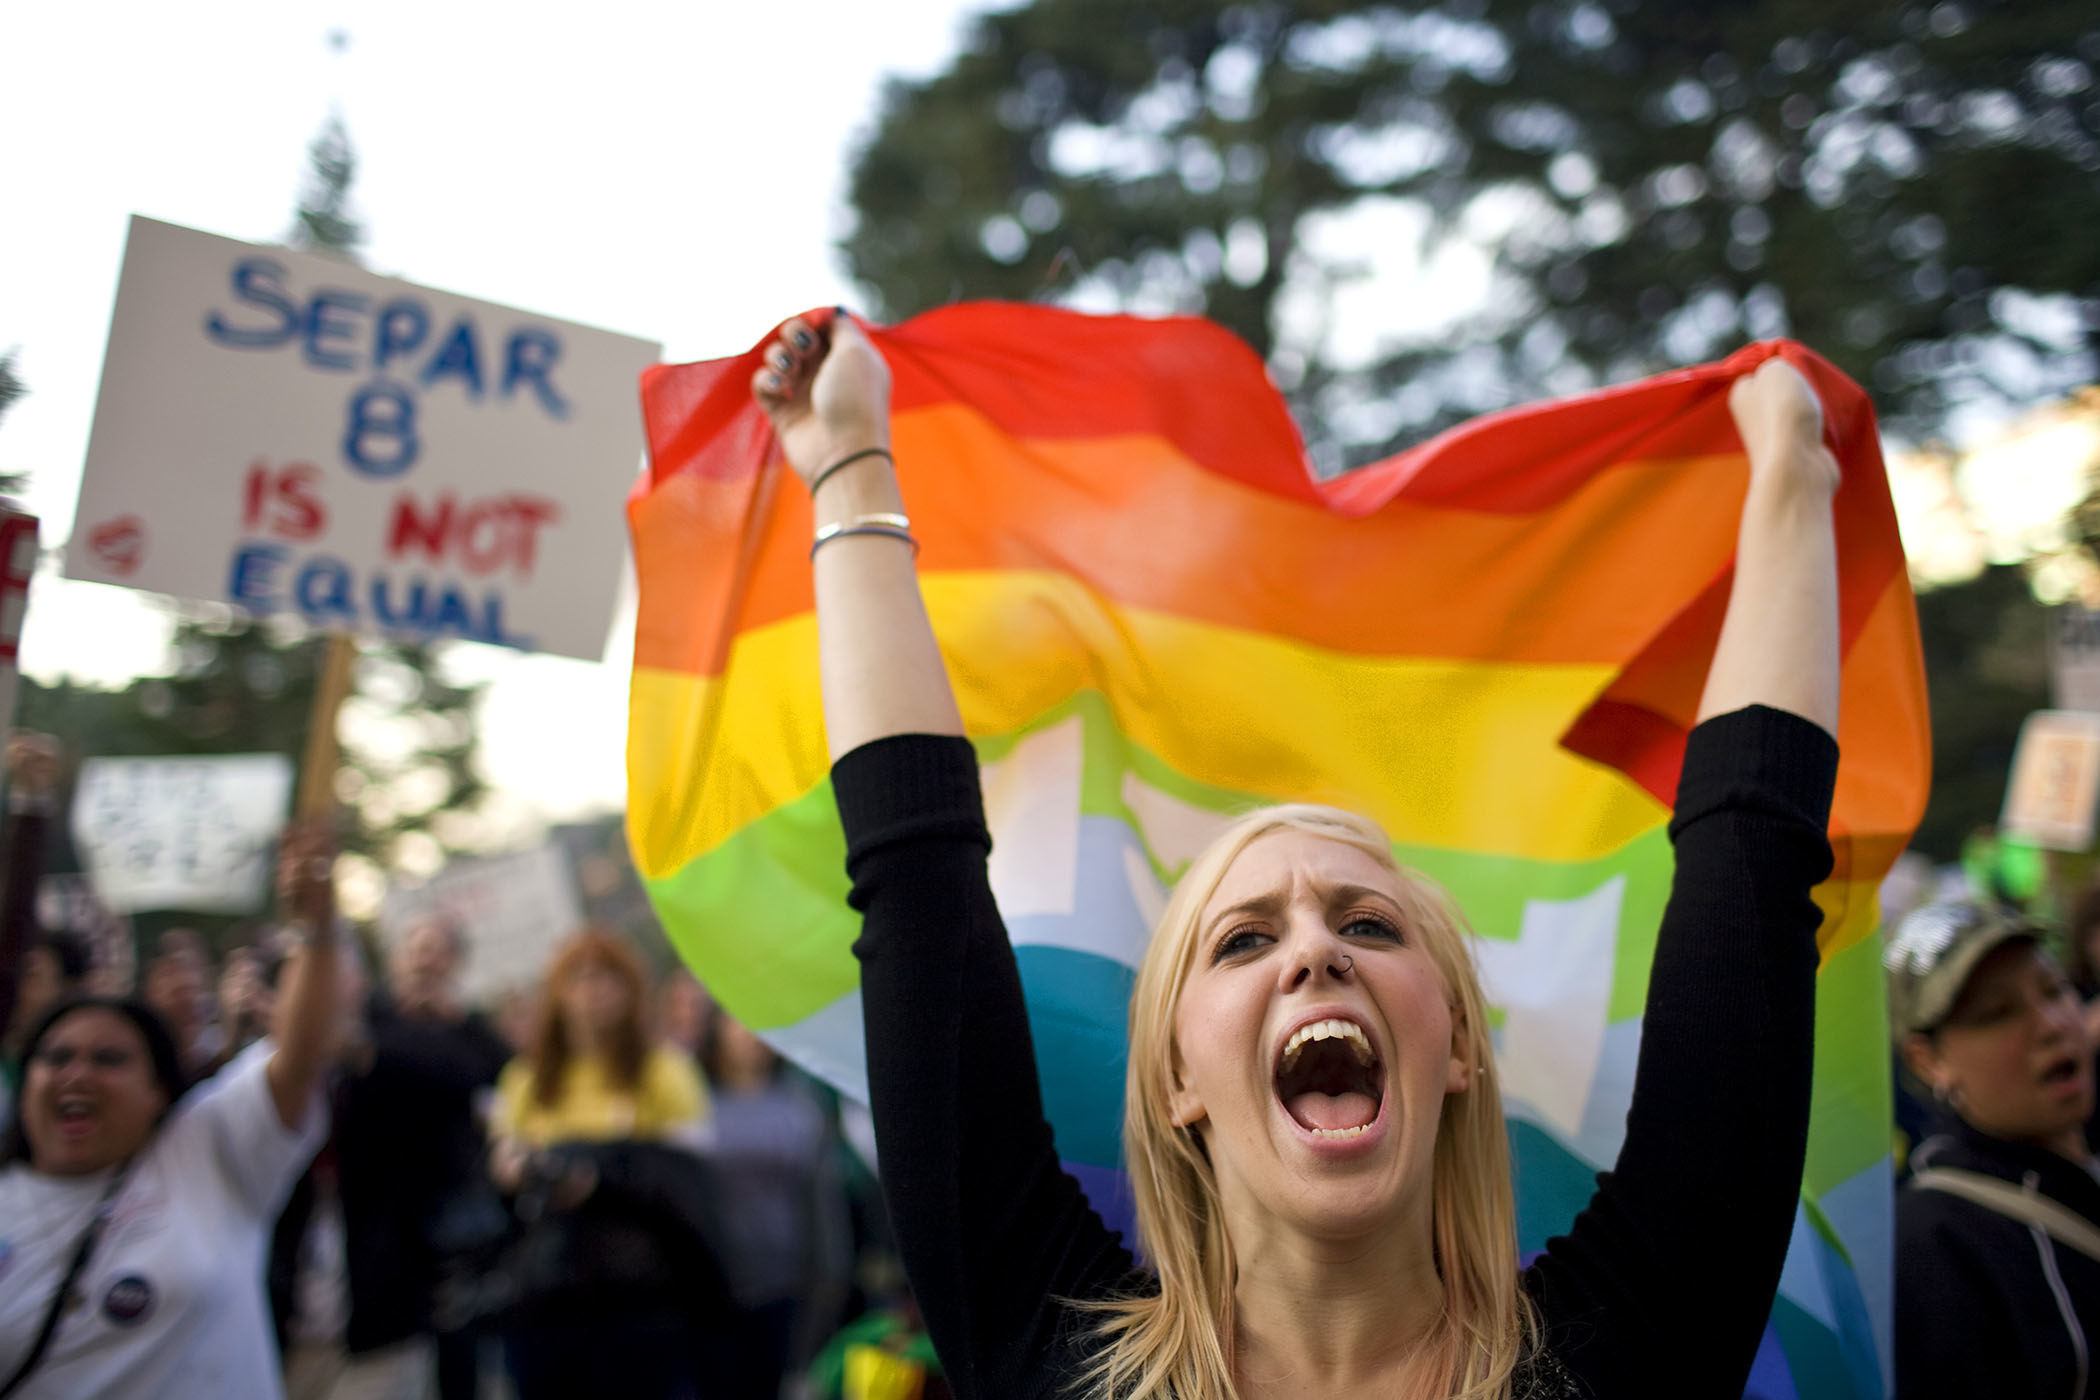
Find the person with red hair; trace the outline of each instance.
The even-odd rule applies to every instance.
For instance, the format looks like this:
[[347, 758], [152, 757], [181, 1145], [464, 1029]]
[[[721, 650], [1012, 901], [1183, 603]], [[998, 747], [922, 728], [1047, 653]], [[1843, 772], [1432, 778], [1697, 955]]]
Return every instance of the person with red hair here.
[[491, 1177], [512, 1200], [529, 1237], [514, 1255], [505, 1352], [521, 1400], [582, 1394], [616, 1379], [620, 1395], [670, 1400], [699, 1394], [702, 1375], [717, 1362], [707, 1340], [730, 1314], [725, 1283], [711, 1243], [706, 1173], [692, 1150], [702, 1144], [710, 1113], [705, 1085], [690, 1058], [657, 1042], [647, 1023], [648, 981], [640, 957], [624, 939], [589, 928], [562, 945], [549, 968], [539, 1025], [529, 1052], [510, 1062], [499, 1079], [492, 1119]]

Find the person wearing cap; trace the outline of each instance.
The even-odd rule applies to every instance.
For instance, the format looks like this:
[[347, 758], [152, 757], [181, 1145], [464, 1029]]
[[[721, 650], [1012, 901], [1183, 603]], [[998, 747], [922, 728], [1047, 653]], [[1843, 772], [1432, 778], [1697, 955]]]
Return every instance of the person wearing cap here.
[[2093, 1104], [2093, 1050], [2076, 990], [2043, 944], [2043, 930], [2016, 913], [1983, 904], [1943, 902], [1906, 917], [1885, 952], [1892, 1020], [1904, 1065], [1929, 1089], [1940, 1111], [1938, 1131], [1913, 1149], [1914, 1176], [1899, 1194], [1896, 1213], [1896, 1394], [1904, 1400], [1981, 1396], [2078, 1397], [2093, 1393], [2094, 1346], [2100, 1343], [2100, 1181], [2082, 1131]]

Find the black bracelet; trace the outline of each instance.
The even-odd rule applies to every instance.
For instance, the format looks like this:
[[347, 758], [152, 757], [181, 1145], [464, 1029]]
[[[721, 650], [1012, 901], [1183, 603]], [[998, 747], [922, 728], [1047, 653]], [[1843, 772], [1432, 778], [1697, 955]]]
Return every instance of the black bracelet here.
[[849, 454], [819, 472], [810, 482], [809, 489], [812, 496], [823, 483], [840, 470], [858, 461], [871, 457], [880, 456], [894, 465], [894, 458], [888, 449], [880, 447], [870, 447]]
[[816, 538], [810, 547], [810, 558], [814, 558], [819, 549], [837, 539], [857, 535], [880, 535], [900, 540], [909, 544], [915, 558], [919, 551], [919, 542], [907, 530], [884, 524], [865, 523], [845, 526], [831, 531]]

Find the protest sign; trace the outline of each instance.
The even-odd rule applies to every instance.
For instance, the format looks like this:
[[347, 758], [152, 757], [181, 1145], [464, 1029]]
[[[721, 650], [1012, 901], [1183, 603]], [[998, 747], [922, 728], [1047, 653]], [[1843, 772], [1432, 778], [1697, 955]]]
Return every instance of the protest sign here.
[[2100, 713], [2100, 613], [2074, 604], [2055, 609], [2050, 634], [2051, 681], [2055, 709]]
[[2100, 714], [2069, 711], [2036, 711], [2024, 722], [2017, 745], [2000, 824], [2001, 831], [2056, 851], [2084, 851], [2091, 846], [2094, 834], [2096, 800], [2100, 800]]
[[421, 887], [392, 889], [382, 904], [380, 921], [382, 936], [390, 945], [419, 920], [433, 916], [449, 918], [464, 932], [468, 953], [463, 970], [463, 989], [470, 1000], [484, 1000], [541, 977], [554, 946], [577, 931], [583, 919], [568, 864], [560, 849], [551, 843], [515, 854], [455, 860]]
[[131, 225], [74, 531], [64, 562], [67, 576], [234, 604], [252, 613], [293, 612], [318, 628], [417, 639], [455, 637], [598, 660], [613, 611], [623, 549], [621, 502], [640, 460], [636, 375], [657, 358], [657, 345], [375, 275], [333, 258], [247, 244], [135, 216]]
[[18, 675], [18, 651], [28, 592], [38, 558], [38, 518], [14, 508], [10, 503], [0, 502], [0, 731], [12, 725], [15, 710]]
[[239, 914], [260, 911], [269, 892], [270, 854], [284, 824], [292, 779], [292, 762], [281, 753], [225, 756], [94, 758], [83, 763], [72, 809], [72, 830], [100, 901], [116, 913], [163, 909]]

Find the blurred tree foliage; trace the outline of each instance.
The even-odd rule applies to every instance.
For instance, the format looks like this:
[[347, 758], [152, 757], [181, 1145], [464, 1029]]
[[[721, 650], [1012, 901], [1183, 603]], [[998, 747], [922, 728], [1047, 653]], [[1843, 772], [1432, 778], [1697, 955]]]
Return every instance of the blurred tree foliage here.
[[[19, 723], [63, 738], [70, 752], [80, 756], [281, 752], [302, 763], [312, 703], [328, 638], [290, 618], [254, 619], [219, 605], [177, 604], [172, 675], [139, 679], [115, 692], [63, 682], [50, 688], [23, 679]], [[449, 846], [444, 818], [478, 803], [486, 788], [476, 768], [478, 685], [459, 685], [444, 677], [441, 653], [426, 645], [388, 642], [363, 646], [349, 700], [338, 787], [348, 810], [345, 849], [392, 868], [406, 855], [432, 869]], [[357, 163], [346, 129], [332, 117], [309, 147], [310, 164], [290, 238], [293, 245], [353, 261], [364, 232], [348, 206]]]
[[[1323, 0], [1040, 0], [977, 20], [954, 64], [928, 80], [896, 83], [852, 173], [847, 263], [890, 317], [960, 298], [1049, 296], [1089, 306], [1203, 312], [1234, 329], [1267, 358], [1327, 465], [1366, 460], [1473, 413], [1712, 356], [1749, 338], [1792, 334], [1835, 358], [1913, 432], [1935, 428], [1949, 405], [1984, 394], [2024, 402], [2090, 378], [2100, 325], [2100, 9], [2063, 0], [1968, 0], [1890, 5], [1867, 0], [1455, 0], [1419, 7]], [[1433, 258], [1455, 241], [1490, 260], [1484, 304], [1445, 324], [1409, 326], [1398, 296], [1366, 307], [1368, 270]], [[1368, 315], [1381, 324], [1339, 342], [1336, 326]]]
[[[1365, 462], [1481, 411], [1711, 358], [1748, 339], [1788, 334], [1814, 345], [1871, 388], [1892, 426], [1923, 439], [1960, 403], [2031, 404], [2092, 380], [2100, 347], [2100, 7], [2061, 0], [1824, 0], [1456, 0], [1412, 6], [1329, 0], [1039, 0], [976, 19], [955, 62], [929, 79], [895, 83], [852, 171], [846, 260], [881, 314], [897, 318], [958, 298], [1052, 299], [1096, 309], [1202, 312], [1232, 328], [1265, 356], [1325, 470]], [[2019, 719], [2047, 701], [2045, 614], [2014, 567], [1920, 596], [1934, 712], [1936, 783], [1919, 846], [1951, 859], [1967, 829], [1995, 820]], [[1477, 306], [1424, 320], [1407, 303], [1468, 268], [1486, 273]]]
[[1918, 608], [1933, 725], [1934, 777], [1930, 802], [1912, 845], [1939, 861], [1953, 861], [1971, 831], [1997, 822], [2019, 728], [2027, 713], [2049, 705], [2047, 610], [2035, 600], [2020, 566], [1991, 564], [1974, 580], [1919, 593]]

